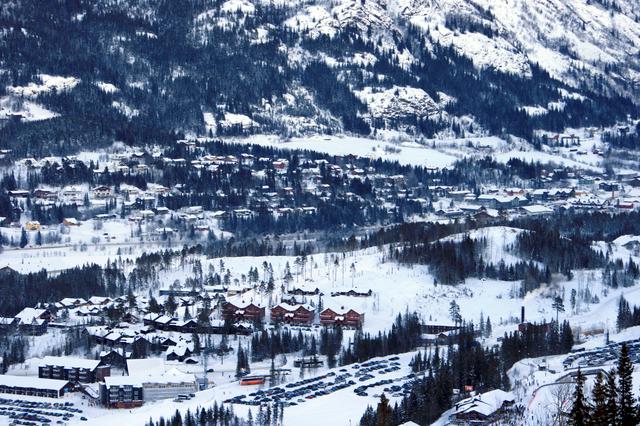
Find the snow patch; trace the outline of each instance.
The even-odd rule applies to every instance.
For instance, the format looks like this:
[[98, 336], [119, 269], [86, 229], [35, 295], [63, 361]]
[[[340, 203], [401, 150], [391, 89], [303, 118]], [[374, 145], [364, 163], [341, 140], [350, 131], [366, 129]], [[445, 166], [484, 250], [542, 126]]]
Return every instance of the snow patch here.
[[253, 14], [255, 11], [255, 6], [247, 0], [227, 0], [221, 7], [220, 12], [230, 14], [236, 13], [249, 14]]
[[12, 95], [29, 98], [34, 98], [42, 94], [49, 93], [55, 91], [59, 92], [72, 90], [80, 81], [80, 80], [74, 77], [55, 76], [44, 74], [39, 74], [40, 84], [34, 82], [30, 83], [26, 86], [11, 86], [7, 87], [7, 91]]

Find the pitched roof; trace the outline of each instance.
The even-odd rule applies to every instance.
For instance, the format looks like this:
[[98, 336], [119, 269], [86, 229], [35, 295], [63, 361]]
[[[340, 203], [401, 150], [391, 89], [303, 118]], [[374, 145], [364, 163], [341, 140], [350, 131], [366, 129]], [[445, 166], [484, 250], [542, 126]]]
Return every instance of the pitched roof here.
[[23, 309], [22, 311], [15, 315], [15, 319], [16, 318], [20, 319], [23, 324], [29, 324], [33, 322], [33, 320], [39, 317], [47, 311], [44, 309], [37, 309], [28, 307]]
[[454, 415], [475, 412], [479, 413], [485, 416], [489, 416], [501, 408], [505, 401], [514, 401], [513, 393], [504, 391], [499, 389], [498, 389], [470, 397], [457, 403], [454, 410]]
[[295, 304], [295, 305], [283, 302], [277, 305], [276, 306], [276, 307], [280, 307], [289, 312], [293, 312], [299, 309], [299, 308], [303, 308], [308, 311], [314, 311], [315, 309], [314, 307], [308, 304]]

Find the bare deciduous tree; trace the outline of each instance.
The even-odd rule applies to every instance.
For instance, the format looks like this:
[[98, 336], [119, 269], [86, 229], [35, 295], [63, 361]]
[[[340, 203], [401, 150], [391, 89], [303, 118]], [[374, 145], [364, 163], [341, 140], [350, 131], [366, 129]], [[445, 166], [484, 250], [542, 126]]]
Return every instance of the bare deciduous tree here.
[[549, 408], [546, 413], [548, 425], [561, 426], [566, 426], [568, 423], [568, 418], [566, 415], [571, 410], [573, 387], [572, 383], [558, 383], [551, 386], [548, 393], [550, 397], [548, 407]]

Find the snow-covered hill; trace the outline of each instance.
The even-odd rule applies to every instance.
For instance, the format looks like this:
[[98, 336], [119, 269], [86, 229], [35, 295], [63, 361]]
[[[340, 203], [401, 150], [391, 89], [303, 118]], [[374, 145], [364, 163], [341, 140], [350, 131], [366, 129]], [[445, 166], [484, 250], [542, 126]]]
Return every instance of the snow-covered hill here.
[[[0, 57], [0, 96], [29, 96], [31, 101], [51, 111], [50, 118], [92, 123], [101, 118], [106, 141], [116, 134], [146, 134], [148, 126], [160, 133], [217, 134], [276, 133], [291, 136], [344, 133], [373, 134], [380, 130], [397, 130], [430, 138], [454, 134], [459, 137], [510, 134], [530, 140], [537, 128], [556, 132], [563, 127], [609, 126], [638, 114], [637, 98], [640, 93], [640, 26], [636, 0], [548, 0], [532, 2], [525, 0], [303, 0], [296, 1], [230, 0], [221, 2], [184, 0], [170, 8], [161, 0], [102, 0], [92, 3], [80, 2], [67, 10], [45, 7], [36, 14], [28, 1], [15, 0], [0, 10], [0, 46], [13, 53]], [[213, 125], [205, 120], [204, 113], [217, 117], [246, 116], [250, 125]], [[100, 96], [85, 86], [97, 85], [119, 90], [103, 90]], [[25, 144], [21, 134], [11, 136], [16, 149]], [[65, 76], [55, 81], [42, 76]], [[141, 136], [131, 143], [146, 143]]]

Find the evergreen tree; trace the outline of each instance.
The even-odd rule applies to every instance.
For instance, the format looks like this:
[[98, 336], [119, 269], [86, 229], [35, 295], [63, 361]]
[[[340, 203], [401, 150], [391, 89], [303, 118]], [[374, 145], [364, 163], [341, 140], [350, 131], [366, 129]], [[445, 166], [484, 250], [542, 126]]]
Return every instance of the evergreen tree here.
[[588, 424], [590, 426], [607, 426], [607, 422], [606, 389], [604, 381], [604, 376], [600, 371], [596, 376], [594, 385], [592, 391], [592, 401], [593, 409]]
[[635, 400], [633, 393], [633, 384], [632, 380], [633, 366], [629, 356], [629, 350], [626, 344], [623, 344], [621, 350], [618, 362], [619, 392], [619, 407], [618, 407], [621, 426], [635, 426], [637, 423], [637, 416]]
[[605, 392], [606, 398], [606, 425], [617, 425], [619, 417], [618, 414], [618, 389], [616, 377], [616, 373], [614, 368], [607, 373], [606, 380]]
[[237, 354], [236, 373], [236, 377], [240, 377], [249, 372], [250, 371], [249, 366], [248, 358], [243, 348], [239, 344]]
[[491, 337], [492, 333], [492, 325], [490, 319], [490, 317], [487, 317], [485, 328], [485, 337]]
[[460, 312], [460, 308], [458, 304], [457, 304], [455, 300], [451, 300], [449, 309], [449, 313], [450, 317], [454, 323], [459, 324], [462, 320], [462, 318]]
[[585, 378], [579, 367], [577, 374], [575, 389], [573, 395], [573, 405], [569, 415], [569, 424], [572, 426], [586, 426], [590, 410], [584, 394], [584, 386]]
[[174, 294], [170, 294], [165, 302], [165, 308], [167, 312], [171, 315], [175, 315], [174, 314], [178, 306], [173, 295]]
[[155, 313], [159, 313], [162, 311], [162, 307], [158, 304], [157, 300], [152, 296], [149, 300], [149, 308], [148, 306], [149, 312]]
[[384, 393], [380, 396], [380, 401], [378, 404], [376, 414], [376, 421], [375, 426], [394, 426], [392, 422], [393, 420], [393, 413], [388, 400]]
[[623, 296], [621, 295], [619, 300], [617, 317], [616, 324], [619, 332], [620, 331], [632, 325], [632, 315], [631, 310], [629, 304]]
[[28, 237], [25, 229], [23, 228], [21, 233], [20, 246], [22, 248], [24, 248], [28, 243]]

